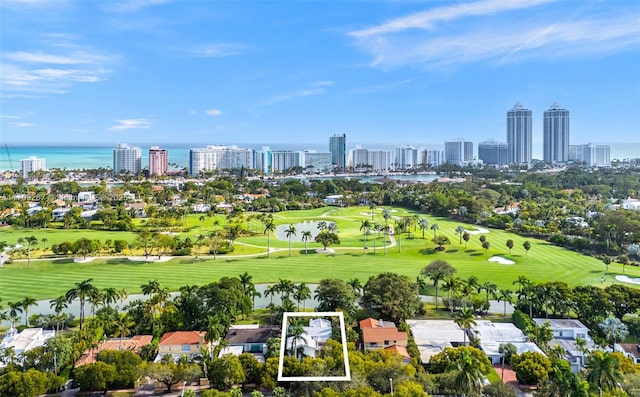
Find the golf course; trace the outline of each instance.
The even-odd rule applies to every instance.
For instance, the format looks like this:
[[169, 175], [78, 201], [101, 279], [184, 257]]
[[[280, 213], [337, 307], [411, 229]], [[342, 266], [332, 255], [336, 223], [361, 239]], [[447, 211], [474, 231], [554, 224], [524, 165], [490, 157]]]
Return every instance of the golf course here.
[[[131, 232], [109, 232], [97, 230], [29, 229], [2, 228], [2, 239], [12, 246], [21, 237], [34, 236], [40, 241], [32, 247], [30, 265], [24, 255], [17, 257], [0, 269], [0, 298], [3, 302], [20, 300], [27, 295], [39, 300], [52, 299], [63, 294], [77, 282], [91, 278], [97, 288], [124, 288], [130, 293], [139, 293], [141, 285], [154, 278], [173, 291], [184, 285], [199, 285], [247, 272], [253, 277], [253, 283], [272, 283], [284, 278], [296, 282], [316, 283], [324, 278], [359, 279], [364, 282], [371, 276], [383, 272], [393, 272], [415, 278], [426, 265], [435, 259], [445, 260], [455, 267], [459, 277], [477, 276], [480, 282], [491, 281], [500, 289], [513, 288], [512, 282], [522, 275], [534, 282], [551, 281], [564, 281], [572, 287], [579, 285], [596, 285], [604, 287], [615, 281], [615, 276], [640, 277], [640, 269], [612, 262], [607, 272], [602, 260], [580, 254], [531, 237], [525, 237], [505, 231], [485, 228], [398, 208], [385, 207], [391, 217], [383, 218], [383, 208], [359, 207], [325, 207], [311, 210], [285, 211], [272, 214], [276, 226], [294, 226], [297, 232], [284, 236], [282, 227], [266, 236], [263, 223], [256, 219], [244, 221], [245, 232], [234, 241], [234, 253], [214, 257], [208, 253], [208, 246], [194, 247], [190, 256], [157, 259], [157, 254], [145, 259], [140, 250], [132, 246], [116, 256], [102, 251], [86, 258], [80, 256], [52, 259], [51, 245], [84, 237], [101, 241], [118, 239], [134, 243], [137, 235]], [[189, 215], [185, 221], [184, 232], [179, 233], [180, 238], [189, 237], [194, 240], [224, 226], [225, 216], [207, 217]], [[301, 233], [318, 222], [334, 223], [341, 242], [322, 252], [322, 246], [312, 239], [302, 240]], [[397, 219], [415, 216], [428, 219], [428, 226], [421, 230], [416, 221], [403, 233], [364, 232], [363, 221], [369, 221], [371, 225], [393, 225]], [[445, 236], [451, 241], [440, 249], [432, 240], [435, 234]], [[459, 227], [463, 227], [470, 236], [468, 243], [463, 240]], [[491, 245], [488, 249], [483, 248], [480, 236], [484, 236]], [[513, 248], [509, 250], [507, 240], [513, 240]], [[524, 249], [525, 240], [530, 243], [530, 250]]]

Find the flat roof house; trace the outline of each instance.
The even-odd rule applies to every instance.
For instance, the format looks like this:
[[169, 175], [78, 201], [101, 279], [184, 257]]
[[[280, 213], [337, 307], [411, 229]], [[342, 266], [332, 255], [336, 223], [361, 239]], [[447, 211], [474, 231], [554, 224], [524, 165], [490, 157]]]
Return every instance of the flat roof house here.
[[491, 361], [493, 365], [500, 363], [502, 355], [500, 351], [500, 345], [505, 344], [513, 344], [517, 349], [517, 354], [521, 354], [527, 351], [536, 352], [544, 354], [542, 350], [533, 342], [529, 342], [527, 337], [521, 330], [511, 323], [495, 323], [485, 320], [479, 320], [472, 330], [480, 340], [480, 347]]
[[534, 318], [533, 321], [540, 326], [549, 323], [551, 329], [554, 337], [549, 343], [549, 347], [560, 346], [565, 350], [566, 354], [565, 358], [571, 365], [572, 372], [579, 372], [586, 363], [585, 359], [585, 355], [580, 346], [578, 347], [577, 338], [584, 340], [584, 349], [590, 351], [595, 348], [595, 344], [589, 335], [589, 329], [582, 323], [578, 320], [574, 319], [552, 319]]
[[463, 329], [458, 326], [453, 320], [415, 320], [411, 319], [406, 321], [409, 326], [415, 342], [420, 352], [420, 357], [423, 364], [429, 363], [432, 356], [441, 352], [447, 348], [463, 345], [464, 341]]

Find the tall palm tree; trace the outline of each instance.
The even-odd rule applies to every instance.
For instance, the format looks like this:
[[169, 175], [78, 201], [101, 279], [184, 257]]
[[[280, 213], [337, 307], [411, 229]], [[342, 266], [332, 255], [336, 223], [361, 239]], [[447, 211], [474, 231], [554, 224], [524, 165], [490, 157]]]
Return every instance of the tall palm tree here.
[[288, 228], [286, 229], [285, 230], [285, 234], [288, 239], [289, 245], [289, 256], [291, 256], [291, 240], [293, 236], [296, 236], [296, 229], [294, 225], [290, 224]]
[[[311, 298], [311, 290], [304, 282], [294, 286], [293, 298], [296, 300], [297, 304], [298, 312], [299, 310], [300, 301], [301, 302], [305, 303], [303, 302], [307, 299]], [[303, 308], [306, 309], [306, 305], [304, 305]]]
[[587, 361], [587, 371], [586, 378], [590, 385], [605, 391], [614, 390], [618, 384], [624, 381], [624, 377], [619, 368], [619, 363], [617, 358], [610, 353], [596, 350], [589, 357]]
[[524, 275], [520, 275], [517, 280], [512, 283], [512, 285], [519, 285], [518, 292], [519, 295], [521, 295], [523, 290], [526, 286], [531, 285], [531, 281], [525, 276]]
[[84, 314], [85, 302], [93, 289], [96, 288], [91, 284], [94, 279], [90, 278], [76, 283], [74, 287], [67, 291], [65, 295], [68, 302], [71, 303], [73, 300], [78, 299], [80, 303], [80, 323], [79, 321], [80, 330], [82, 330], [84, 319]]
[[160, 282], [156, 279], [154, 280], [149, 280], [147, 283], [140, 286], [142, 291], [143, 295], [148, 295], [150, 296], [157, 293], [161, 290]]
[[496, 295], [497, 289], [497, 285], [489, 281], [488, 281], [481, 285], [481, 286], [477, 287], [478, 292], [484, 290], [486, 294], [486, 300], [488, 303], [489, 299], [490, 294], [495, 297]]
[[377, 206], [376, 203], [372, 202], [371, 203], [369, 206], [369, 208], [371, 216], [371, 221], [375, 220], [374, 219], [374, 214], [375, 216], [374, 210], [375, 210]]
[[292, 325], [290, 326], [288, 330], [288, 336], [292, 338], [291, 348], [290, 353], [291, 356], [297, 357], [296, 349], [297, 341], [302, 335], [305, 332], [303, 327], [301, 323], [296, 323], [298, 324]]
[[280, 294], [281, 299], [284, 300], [284, 298], [288, 298], [291, 293], [293, 293], [294, 289], [294, 285], [292, 281], [287, 279], [279, 279], [278, 285], [277, 283], [276, 286], [277, 290]]
[[361, 295], [360, 294], [363, 290], [363, 286], [361, 282], [358, 278], [353, 278], [348, 281], [347, 284], [349, 284], [353, 290], [354, 294], [357, 296]]
[[243, 292], [246, 296], [247, 295], [249, 290], [250, 290], [250, 286], [253, 286], [252, 280], [253, 278], [249, 273], [245, 272], [244, 273], [239, 275], [239, 278], [242, 286]]
[[116, 319], [115, 324], [115, 330], [112, 336], [120, 338], [119, 343], [119, 350], [121, 350], [121, 345], [123, 338], [127, 337], [131, 333], [135, 323], [128, 313], [119, 313]]
[[369, 232], [371, 228], [371, 223], [368, 219], [366, 220], [362, 220], [361, 223], [360, 230], [363, 234], [363, 254], [366, 254], [366, 237]]
[[266, 219], [264, 224], [265, 228], [264, 227], [264, 232], [267, 236], [267, 258], [269, 258], [270, 250], [270, 234], [274, 231], [276, 230], [276, 226], [272, 218], [271, 219], [270, 217]]
[[425, 236], [425, 231], [428, 227], [429, 223], [428, 219], [422, 217], [417, 221], [418, 226], [422, 232], [422, 237], [424, 240]]
[[445, 278], [442, 286], [443, 290], [448, 291], [449, 298], [449, 302], [450, 310], [452, 314], [455, 308], [455, 298], [457, 293], [461, 287], [462, 283], [459, 277], [450, 276]]
[[205, 339], [209, 342], [210, 346], [209, 353], [210, 351], [210, 358], [213, 359], [213, 342], [221, 338], [226, 331], [224, 326], [220, 320], [219, 316], [215, 315], [213, 316], [209, 316], [208, 321], [205, 337]]
[[273, 304], [273, 295], [274, 297], [277, 293], [278, 291], [278, 288], [276, 284], [271, 284], [273, 285], [270, 285], [265, 288], [264, 295], [265, 297], [269, 296], [270, 298], [270, 303]]
[[[59, 317], [61, 312], [68, 307], [68, 303], [66, 297], [63, 295], [51, 300], [50, 301], [50, 308], [53, 309], [57, 316], [59, 320]], [[56, 326], [56, 331], [59, 331], [60, 327], [60, 323], [61, 322], [57, 321]]]
[[383, 234], [383, 255], [386, 256], [386, 247], [387, 249], [386, 243], [387, 237], [389, 234], [390, 230], [390, 226], [388, 224], [384, 224], [386, 225], [381, 226], [381, 230]]
[[464, 344], [466, 347], [466, 336], [472, 325], [476, 325], [475, 317], [472, 308], [464, 308], [454, 316], [455, 323], [463, 329], [463, 338]]
[[18, 313], [22, 313], [22, 303], [21, 301], [15, 302], [10, 302], [10, 300], [7, 304], [9, 308], [9, 316], [12, 322], [12, 328], [15, 328], [15, 323], [19, 318], [19, 317]]
[[459, 243], [461, 246], [462, 242], [462, 237], [466, 230], [463, 226], [459, 226], [455, 229], [455, 233], [459, 235]]
[[467, 351], [463, 351], [459, 358], [446, 369], [454, 373], [453, 383], [456, 394], [460, 393], [463, 397], [479, 395], [483, 385], [484, 376], [481, 370], [482, 364]]
[[500, 290], [497, 298], [498, 302], [502, 301], [504, 306], [504, 312], [503, 314], [506, 318], [506, 307], [507, 303], [513, 303], [513, 293], [512, 291], [508, 289], [503, 289], [505, 290]]
[[102, 293], [102, 291], [97, 288], [93, 288], [90, 292], [87, 298], [87, 300], [91, 305], [91, 316], [94, 317], [95, 315], [95, 311], [97, 306], [101, 305], [104, 301], [104, 296]]
[[432, 262], [424, 269], [423, 268], [422, 274], [428, 277], [433, 283], [435, 290], [436, 310], [438, 307], [438, 303], [439, 299], [438, 292], [439, 283], [447, 277], [450, 277], [456, 271], [447, 261], [437, 260]]
[[20, 304], [24, 311], [25, 315], [25, 326], [28, 327], [29, 307], [34, 306], [37, 302], [35, 298], [29, 296], [25, 296], [21, 302], [20, 303]]
[[31, 236], [26, 237], [22, 240], [27, 243], [28, 261], [28, 268], [30, 268], [31, 254], [31, 248], [33, 245], [37, 245], [38, 241], [38, 240], [35, 236], [31, 235]]
[[102, 294], [104, 303], [110, 308], [113, 303], [114, 305], [119, 298], [119, 296], [120, 292], [115, 288], [111, 287], [107, 287], [102, 290]]
[[439, 225], [435, 223], [431, 225], [430, 229], [433, 231], [434, 237], [435, 239], [436, 233], [439, 229]]
[[309, 254], [308, 253], [307, 248], [307, 242], [313, 238], [311, 231], [303, 231], [301, 237], [305, 247], [305, 255]]

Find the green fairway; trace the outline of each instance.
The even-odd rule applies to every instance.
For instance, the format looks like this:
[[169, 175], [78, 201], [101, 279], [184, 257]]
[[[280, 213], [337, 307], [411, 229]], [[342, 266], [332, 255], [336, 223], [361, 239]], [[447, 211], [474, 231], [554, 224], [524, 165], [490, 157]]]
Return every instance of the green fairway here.
[[[376, 254], [373, 248], [373, 234], [368, 236], [366, 256], [363, 252], [361, 220], [370, 219], [368, 207], [326, 208], [306, 211], [290, 211], [273, 214], [276, 224], [293, 224], [305, 220], [323, 220], [336, 222], [341, 242], [333, 254], [316, 253], [317, 243], [309, 241], [309, 255], [304, 255], [304, 243], [292, 243], [292, 256], [289, 258], [288, 241], [278, 241], [272, 233], [270, 240], [271, 249], [277, 249], [266, 258], [266, 237], [257, 221], [247, 227], [257, 235], [238, 239], [233, 257], [219, 256], [217, 260], [189, 257], [175, 258], [167, 262], [147, 263], [130, 261], [125, 258], [96, 259], [86, 263], [74, 263], [73, 259], [32, 261], [30, 270], [25, 261], [17, 261], [0, 269], [0, 297], [4, 302], [22, 299], [26, 295], [41, 299], [51, 299], [62, 294], [77, 282], [91, 277], [98, 288], [110, 287], [125, 288], [131, 293], [139, 292], [140, 285], [151, 279], [158, 279], [163, 285], [175, 290], [185, 284], [201, 284], [217, 280], [224, 276], [236, 276], [244, 272], [251, 274], [255, 283], [269, 283], [284, 278], [297, 282], [315, 283], [324, 278], [358, 278], [364, 282], [369, 276], [389, 271], [415, 278], [428, 263], [436, 259], [446, 260], [458, 269], [457, 275], [464, 278], [475, 274], [481, 282], [492, 281], [500, 288], [514, 288], [512, 283], [520, 275], [525, 275], [533, 281], [564, 281], [573, 286], [585, 284], [608, 286], [615, 275], [623, 273], [620, 264], [610, 265], [606, 283], [599, 283], [606, 267], [600, 260], [575, 253], [539, 240], [523, 237], [499, 230], [491, 230], [487, 233], [472, 235], [466, 249], [464, 241], [460, 244], [455, 228], [462, 225], [470, 230], [475, 230], [474, 226], [426, 215], [420, 215], [439, 225], [436, 233], [447, 236], [451, 241], [443, 252], [434, 251], [433, 230], [425, 229], [425, 240], [420, 229], [412, 230], [410, 239], [404, 233], [399, 241], [401, 251], [387, 239], [387, 255], [383, 256], [383, 237], [376, 238]], [[9, 230], [1, 238], [13, 244], [19, 236], [32, 235], [41, 238], [46, 233], [49, 245], [55, 241], [74, 240], [80, 237], [122, 239], [133, 241], [135, 234], [114, 232], [49, 230]], [[209, 218], [203, 222], [197, 222], [188, 233], [195, 235], [213, 230], [212, 223]], [[488, 261], [491, 256], [499, 256], [516, 262], [510, 266]], [[627, 266], [624, 273], [632, 277], [640, 277], [638, 268]], [[492, 244], [486, 254], [479, 240], [481, 234]], [[391, 216], [408, 216], [414, 214], [403, 209], [395, 209]], [[374, 217], [374, 222], [384, 224], [379, 207]], [[507, 238], [515, 241], [511, 255], [506, 246]], [[527, 240], [532, 244], [528, 256], [522, 245]]]

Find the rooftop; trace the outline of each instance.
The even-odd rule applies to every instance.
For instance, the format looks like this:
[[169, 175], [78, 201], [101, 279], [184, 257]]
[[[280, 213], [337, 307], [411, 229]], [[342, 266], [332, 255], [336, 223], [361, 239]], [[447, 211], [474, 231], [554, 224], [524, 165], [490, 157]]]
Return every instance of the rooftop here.
[[587, 329], [587, 327], [577, 319], [555, 319], [537, 318], [533, 318], [533, 321], [540, 326], [546, 324], [544, 323], [549, 322], [552, 329], [557, 329], [561, 328], [566, 329]]
[[87, 349], [79, 358], [75, 365], [77, 367], [83, 365], [96, 363], [98, 353], [104, 350], [130, 350], [136, 353], [138, 353], [142, 347], [151, 343], [153, 336], [151, 335], [136, 335], [131, 338], [115, 339], [110, 339], [105, 341], [101, 341], [95, 349]]
[[526, 342], [527, 338], [520, 329], [511, 323], [496, 323], [486, 320], [479, 320], [473, 329], [476, 332], [482, 343], [499, 342], [506, 342], [510, 343], [519, 342]]
[[269, 338], [281, 336], [281, 329], [276, 327], [250, 328], [238, 328], [232, 327], [227, 333], [224, 339], [231, 344], [260, 343], [266, 343]]
[[165, 333], [160, 340], [159, 345], [175, 345], [198, 344], [204, 342], [206, 333], [203, 331], [176, 331], [174, 332]]
[[620, 343], [622, 344], [617, 344], [625, 353], [629, 354], [635, 358], [638, 359], [640, 358], [640, 345], [636, 344], [628, 344]]

